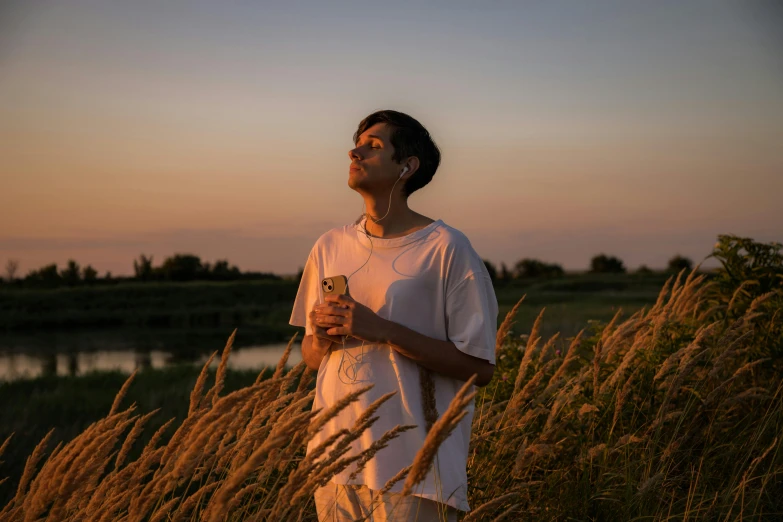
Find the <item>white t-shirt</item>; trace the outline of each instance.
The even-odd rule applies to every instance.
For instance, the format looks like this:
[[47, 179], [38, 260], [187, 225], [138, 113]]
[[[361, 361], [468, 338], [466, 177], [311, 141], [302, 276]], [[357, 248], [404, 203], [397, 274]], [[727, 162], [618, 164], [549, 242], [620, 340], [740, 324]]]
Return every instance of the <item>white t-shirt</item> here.
[[[308, 317], [313, 305], [325, 302], [320, 283], [323, 278], [338, 275], [349, 276], [348, 293], [356, 301], [368, 307], [381, 317], [438, 340], [450, 340], [464, 353], [495, 363], [494, 349], [497, 326], [498, 305], [488, 272], [483, 262], [463, 233], [438, 220], [406, 236], [386, 239], [372, 237], [372, 255], [370, 259], [370, 240], [365, 235], [361, 223], [331, 229], [317, 240], [308, 257], [289, 323], [305, 327], [305, 335], [314, 333]], [[416, 424], [416, 428], [403, 433], [378, 452], [357, 477], [349, 481], [354, 464], [332, 479], [339, 484], [363, 484], [374, 490], [381, 490], [388, 480], [413, 461], [427, 434], [423, 407], [418, 364], [384, 344], [364, 343], [351, 338], [346, 341], [346, 350], [336, 343], [322, 361], [317, 376], [314, 408], [326, 408], [357, 388], [373, 382], [374, 387], [345, 409], [316, 435], [308, 445], [308, 451], [341, 429], [350, 429], [369, 404], [390, 391], [399, 392], [380, 407], [376, 415], [381, 418], [354, 442], [349, 456], [368, 448], [388, 430], [400, 424]], [[467, 416], [440, 447], [435, 464], [425, 480], [418, 485], [414, 494], [468, 511], [466, 467], [473, 413], [472, 403]], [[442, 414], [464, 382], [432, 371], [438, 415]], [[391, 492], [400, 492], [404, 482], [398, 482]]]

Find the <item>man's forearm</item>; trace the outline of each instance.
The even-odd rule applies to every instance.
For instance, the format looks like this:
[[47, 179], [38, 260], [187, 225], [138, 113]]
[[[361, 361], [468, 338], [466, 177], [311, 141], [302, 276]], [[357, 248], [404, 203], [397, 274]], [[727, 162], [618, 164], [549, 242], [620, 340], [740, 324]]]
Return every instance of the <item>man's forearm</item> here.
[[314, 371], [318, 371], [319, 367], [324, 356], [328, 353], [330, 344], [327, 345], [328, 341], [320, 341], [313, 335], [304, 337], [301, 348], [302, 350], [302, 359], [309, 368]]
[[474, 374], [477, 374], [476, 385], [483, 386], [488, 384], [494, 372], [494, 366], [486, 360], [469, 355], [457, 349], [453, 342], [439, 340], [426, 336], [395, 322], [387, 321], [382, 336], [381, 342], [388, 344], [397, 352], [415, 361], [423, 367], [450, 377], [466, 381]]

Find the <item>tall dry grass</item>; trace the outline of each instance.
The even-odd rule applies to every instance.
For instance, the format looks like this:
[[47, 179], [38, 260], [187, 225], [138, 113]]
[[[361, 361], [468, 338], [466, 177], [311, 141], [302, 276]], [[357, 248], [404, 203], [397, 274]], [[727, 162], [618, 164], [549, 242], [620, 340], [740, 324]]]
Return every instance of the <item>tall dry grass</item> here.
[[[379, 419], [374, 414], [394, 393], [384, 395], [369, 406], [353, 427], [342, 431], [304, 456], [305, 446], [325, 423], [373, 386], [367, 386], [349, 394], [326, 410], [312, 411], [312, 373], [302, 362], [286, 373], [284, 369], [296, 335], [291, 339], [271, 378], [257, 381], [252, 385], [220, 397], [235, 332], [227, 342], [213, 385], [205, 392], [209, 365], [215, 354], [206, 363], [191, 393], [188, 415], [164, 445], [160, 442], [172, 419], [158, 430], [135, 461], [127, 457], [149, 418], [157, 412], [138, 413], [134, 404], [122, 410], [122, 402], [136, 374], [131, 375], [118, 393], [107, 416], [94, 423], [67, 444], [58, 444], [44, 460], [51, 431], [38, 445], [28, 459], [15, 496], [0, 512], [0, 521], [71, 520], [75, 521], [250, 520], [314, 520], [313, 491], [355, 461], [360, 469], [393, 438], [414, 426], [395, 426], [360, 455], [348, 455], [352, 442]], [[426, 474], [436, 447], [454, 428], [464, 415], [464, 407], [473, 397], [469, 380], [451, 406], [433, 426], [420, 455], [410, 468], [386, 485], [386, 489], [405, 479], [405, 488], [413, 488]], [[10, 443], [10, 438], [0, 445], [0, 457]]]
[[[463, 520], [761, 520], [783, 516], [783, 481], [781, 360], [766, 356], [758, 344], [766, 331], [779, 331], [783, 318], [783, 295], [779, 289], [743, 299], [723, 299], [717, 308], [704, 274], [682, 272], [665, 283], [655, 304], [624, 319], [620, 310], [609, 324], [592, 323], [572, 339], [541, 339], [539, 332], [546, 315], [543, 309], [524, 342], [511, 336], [515, 307], [499, 328], [496, 350], [498, 362], [495, 378], [475, 396], [468, 381], [448, 409], [432, 421], [427, 439], [413, 464], [393, 479], [410, 492], [431, 466], [436, 448], [464, 416], [464, 406], [476, 401], [468, 466], [472, 511]], [[137, 458], [129, 459], [130, 450], [153, 412], [137, 412], [134, 404], [123, 408], [123, 398], [134, 376], [120, 390], [109, 414], [69, 442], [48, 450], [46, 436], [28, 459], [14, 498], [0, 511], [0, 520], [19, 521], [60, 520], [99, 521], [182, 520], [314, 520], [313, 490], [352, 462], [362, 466], [409, 425], [395, 427], [363, 454], [349, 455], [350, 442], [376, 421], [376, 410], [391, 394], [379, 398], [361, 418], [305, 456], [303, 450], [316, 431], [369, 388], [360, 389], [324, 411], [311, 411], [313, 374], [302, 364], [284, 372], [293, 338], [272, 377], [226, 395], [220, 395], [234, 334], [225, 347], [215, 381], [208, 389], [206, 364], [191, 394], [188, 414], [171, 436], [165, 436], [167, 424], [158, 430]], [[13, 441], [0, 444], [0, 455]]]
[[[781, 361], [755, 355], [765, 351], [752, 340], [764, 337], [764, 332], [779, 330], [783, 320], [783, 293], [780, 289], [755, 296], [737, 313], [736, 299], [723, 307], [714, 308], [713, 285], [695, 271], [685, 276], [685, 271], [668, 280], [654, 305], [622, 320], [620, 310], [608, 325], [593, 324], [555, 351], [536, 334], [544, 315], [543, 309], [526, 341], [498, 338], [498, 376], [478, 397], [468, 464], [471, 506], [482, 506], [464, 520], [493, 520], [500, 516], [518, 520], [723, 520], [783, 520], [783, 390]], [[727, 317], [726, 306], [735, 313]]]

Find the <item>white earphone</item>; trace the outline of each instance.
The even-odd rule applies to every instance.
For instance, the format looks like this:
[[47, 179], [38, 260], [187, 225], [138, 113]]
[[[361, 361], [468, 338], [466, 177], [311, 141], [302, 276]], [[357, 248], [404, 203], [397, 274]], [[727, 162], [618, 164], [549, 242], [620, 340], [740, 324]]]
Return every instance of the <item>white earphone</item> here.
[[407, 173], [409, 169], [407, 168], [409, 167], [405, 166], [402, 171], [400, 175], [400, 179], [405, 173]]

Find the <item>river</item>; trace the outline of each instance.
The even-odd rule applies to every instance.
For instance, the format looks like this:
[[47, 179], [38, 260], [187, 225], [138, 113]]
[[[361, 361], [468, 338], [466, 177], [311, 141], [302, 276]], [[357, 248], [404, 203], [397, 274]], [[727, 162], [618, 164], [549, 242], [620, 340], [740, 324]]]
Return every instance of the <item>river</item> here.
[[[178, 336], [170, 332], [58, 332], [20, 337], [0, 337], [0, 381], [8, 381], [49, 375], [78, 376], [91, 372], [117, 370], [130, 374], [134, 369], [163, 368], [175, 364], [187, 364], [203, 366], [213, 350], [219, 352], [212, 366], [217, 366], [225, 343], [224, 332], [185, 332]], [[238, 333], [228, 363], [229, 368], [239, 370], [257, 370], [277, 364], [288, 343], [262, 343], [255, 341], [251, 335], [244, 339]], [[300, 342], [295, 342], [287, 366], [294, 365], [301, 361]], [[183, 342], [193, 349], [183, 350]], [[220, 336], [220, 342], [215, 341], [216, 334]]]

